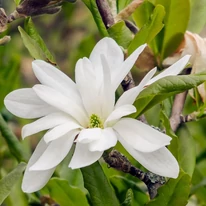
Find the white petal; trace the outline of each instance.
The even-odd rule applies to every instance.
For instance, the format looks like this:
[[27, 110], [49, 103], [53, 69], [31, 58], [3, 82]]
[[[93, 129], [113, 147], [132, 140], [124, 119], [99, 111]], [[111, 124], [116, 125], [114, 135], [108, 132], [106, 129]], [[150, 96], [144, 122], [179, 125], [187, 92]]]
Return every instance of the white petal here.
[[78, 131], [73, 131], [55, 140], [48, 144], [48, 146], [45, 151], [35, 163], [30, 167], [30, 171], [39, 170], [47, 170], [57, 166], [66, 156], [70, 150], [76, 135], [77, 135]]
[[149, 85], [162, 78], [168, 76], [174, 76], [180, 73], [184, 68], [187, 64], [190, 58], [190, 55], [186, 55], [171, 66], [150, 80], [147, 84], [148, 85]]
[[118, 121], [114, 127], [113, 127], [124, 140], [135, 149], [142, 152], [152, 152], [159, 149], [164, 146], [170, 144], [171, 138], [168, 136], [162, 133], [143, 123], [137, 120], [130, 118], [124, 118]]
[[99, 139], [95, 140], [90, 143], [89, 144], [89, 149], [91, 152], [100, 151], [104, 151], [110, 148], [115, 146], [117, 142], [117, 137], [112, 128], [108, 128], [101, 130], [101, 135]]
[[86, 125], [88, 120], [85, 113], [84, 108], [83, 108], [79, 105], [72, 99], [67, 98], [67, 97], [55, 90], [49, 87], [42, 85], [35, 85], [33, 88], [36, 93], [39, 97], [50, 105], [51, 105], [59, 109], [60, 110], [65, 112], [72, 116], [75, 119], [81, 124], [84, 125]]
[[101, 61], [101, 55], [103, 54], [105, 57], [110, 67], [112, 73], [113, 72], [118, 68], [118, 66], [122, 64], [124, 60], [124, 56], [123, 52], [119, 46], [113, 39], [106, 37], [105, 37], [98, 42], [91, 53], [89, 58], [94, 66], [95, 67], [101, 67], [102, 62]]
[[103, 152], [97, 152], [99, 151], [93, 152], [89, 151], [88, 144], [84, 144], [77, 142], [74, 154], [69, 165], [70, 168], [75, 169], [85, 167], [94, 163], [95, 162], [102, 156]]
[[58, 111], [53, 107], [52, 107], [45, 102], [40, 99], [33, 90], [34, 89], [26, 88], [24, 89], [22, 89], [16, 90], [10, 93], [5, 97], [4, 102], [5, 105], [8, 110], [15, 115], [19, 117], [31, 119], [29, 118], [36, 118], [44, 116], [53, 112]]
[[149, 71], [151, 72], [148, 72], [142, 80], [139, 85], [126, 91], [121, 95], [116, 104], [115, 107], [116, 108], [123, 105], [128, 104], [133, 104], [136, 98], [139, 94], [144, 88], [144, 87], [152, 77], [155, 73], [156, 72], [156, 68], [153, 69]]
[[133, 66], [135, 62], [139, 56], [146, 46], [146, 44], [145, 44], [141, 46], [136, 49], [125, 61], [121, 64], [119, 68], [115, 70], [116, 71], [112, 73], [112, 89], [115, 91], [118, 87], [122, 81], [129, 72]]
[[32, 193], [39, 190], [43, 187], [44, 187], [52, 175], [55, 169], [56, 168], [52, 168], [48, 170], [42, 171], [30, 171], [29, 168], [33, 165], [46, 149], [48, 145], [45, 143], [43, 139], [41, 139], [34, 152], [31, 157], [29, 161], [26, 169], [24, 175], [22, 185], [22, 190], [27, 193]]
[[65, 123], [67, 121], [71, 120], [71, 117], [70, 117], [66, 114], [62, 112], [55, 112], [39, 119], [32, 123], [25, 125], [22, 129], [22, 137], [24, 138], [31, 135], [39, 132], [42, 131], [49, 129], [61, 124]]
[[99, 97], [98, 92], [99, 94], [99, 88], [96, 81], [96, 77], [94, 72], [93, 67], [91, 63], [87, 58], [83, 58], [83, 59], [78, 60], [75, 70], [75, 77], [76, 83], [81, 95], [83, 102], [84, 105], [89, 116], [94, 113], [100, 115], [100, 106], [99, 108], [100, 102]]
[[177, 178], [179, 173], [179, 166], [176, 160], [169, 150], [165, 147], [161, 148], [160, 149], [150, 153], [146, 153], [140, 152], [132, 148], [132, 146], [126, 143], [126, 141], [122, 139], [119, 140], [121, 143], [130, 154], [141, 164], [147, 169], [152, 172], [159, 175], [167, 177]]
[[109, 116], [106, 120], [104, 124], [105, 126], [106, 127], [110, 125], [113, 125], [114, 124], [120, 119], [124, 116], [126, 116], [135, 112], [136, 112], [136, 108], [132, 105], [125, 105], [121, 106], [115, 109]]
[[102, 130], [101, 132], [102, 129], [98, 128], [87, 128], [89, 129], [85, 129], [80, 132], [76, 141], [76, 142], [87, 143], [91, 142], [100, 138], [101, 134]]
[[61, 138], [61, 136], [62, 136], [71, 131], [76, 129], [83, 128], [80, 125], [75, 122], [71, 120], [65, 123], [55, 127], [56, 128], [54, 128], [50, 130], [45, 134], [43, 138], [44, 138], [45, 142], [47, 143], [56, 139]]
[[66, 75], [58, 69], [50, 64], [44, 61], [40, 60], [36, 60], [32, 62], [33, 72], [34, 70], [35, 75], [40, 82], [44, 85], [48, 86], [55, 89], [70, 98], [71, 96], [76, 99], [75, 100], [79, 102], [80, 101], [80, 97], [75, 83]]

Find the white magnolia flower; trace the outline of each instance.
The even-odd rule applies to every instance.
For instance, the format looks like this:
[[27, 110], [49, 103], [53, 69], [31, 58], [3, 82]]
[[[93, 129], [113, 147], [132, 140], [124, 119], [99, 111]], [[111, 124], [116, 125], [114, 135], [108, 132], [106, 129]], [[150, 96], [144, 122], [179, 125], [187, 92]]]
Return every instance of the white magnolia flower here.
[[79, 60], [76, 65], [75, 72], [75, 84], [70, 78], [50, 64], [40, 60], [35, 60], [32, 64], [34, 72], [41, 84], [37, 84], [32, 88], [20, 89], [12, 92], [6, 96], [5, 101], [6, 108], [15, 115], [24, 118], [39, 118], [39, 119], [23, 127], [22, 132], [23, 138], [44, 130], [48, 130], [39, 143], [30, 159], [24, 175], [22, 186], [23, 191], [30, 193], [41, 189], [47, 182], [52, 175], [57, 165], [65, 158], [74, 142], [76, 143], [75, 151], [69, 165], [73, 169], [84, 167], [93, 163], [101, 157], [104, 151], [116, 145], [118, 140], [131, 155], [147, 169], [159, 175], [176, 178], [179, 172], [179, 167], [177, 161], [165, 146], [170, 144], [171, 138], [168, 136], [135, 119], [124, 117], [136, 111], [136, 108], [132, 105], [139, 93], [143, 90], [144, 86], [150, 84], [160, 78], [165, 76], [178, 74], [185, 66], [189, 58], [188, 56], [184, 57], [168, 69], [152, 79], [156, 69], [151, 70], [145, 77], [138, 86], [123, 93], [115, 104], [115, 91], [123, 79], [132, 67], [145, 46], [141, 46], [124, 61], [124, 56], [122, 51], [115, 41], [110, 38], [105, 38], [97, 43], [89, 58], [84, 58]]

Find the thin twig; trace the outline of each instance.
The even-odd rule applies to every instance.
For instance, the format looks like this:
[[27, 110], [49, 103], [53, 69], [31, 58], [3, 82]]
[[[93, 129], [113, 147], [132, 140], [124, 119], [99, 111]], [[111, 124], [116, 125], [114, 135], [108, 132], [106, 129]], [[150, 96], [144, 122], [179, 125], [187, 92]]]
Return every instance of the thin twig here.
[[125, 173], [129, 173], [131, 175], [136, 177], [145, 183], [148, 189], [151, 200], [152, 199], [157, 195], [157, 191], [159, 187], [163, 185], [165, 182], [165, 178], [161, 176], [154, 174], [150, 172], [146, 172], [146, 173], [131, 164], [126, 157], [117, 151], [115, 150], [110, 151], [112, 152], [107, 153], [105, 152], [103, 156], [104, 159], [107, 164], [111, 167], [121, 171]]

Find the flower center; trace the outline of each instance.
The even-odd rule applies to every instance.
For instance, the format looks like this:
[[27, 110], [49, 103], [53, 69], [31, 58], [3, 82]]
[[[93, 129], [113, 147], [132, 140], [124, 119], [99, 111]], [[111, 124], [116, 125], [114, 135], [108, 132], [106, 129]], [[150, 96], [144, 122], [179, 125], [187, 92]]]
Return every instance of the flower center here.
[[90, 128], [102, 128], [103, 130], [103, 124], [101, 120], [96, 114], [92, 114], [90, 117], [89, 129]]

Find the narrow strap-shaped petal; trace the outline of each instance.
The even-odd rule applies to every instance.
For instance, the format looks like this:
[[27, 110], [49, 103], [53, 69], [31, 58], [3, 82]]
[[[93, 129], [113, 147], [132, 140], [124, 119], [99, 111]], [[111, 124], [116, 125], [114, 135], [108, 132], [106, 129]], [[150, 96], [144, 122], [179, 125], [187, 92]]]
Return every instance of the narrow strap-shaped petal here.
[[184, 68], [187, 64], [190, 58], [190, 55], [187, 55], [185, 56], [176, 62], [168, 68], [166, 69], [162, 72], [150, 80], [147, 84], [148, 85], [149, 85], [162, 78], [168, 76], [174, 76], [180, 73]]
[[75, 83], [66, 75], [58, 69], [50, 64], [44, 61], [40, 60], [36, 60], [32, 62], [33, 72], [34, 70], [35, 75], [40, 82], [44, 85], [48, 86], [55, 89], [56, 90], [69, 97], [71, 97], [71, 96], [76, 99], [74, 100], [80, 102], [81, 100]]
[[35, 85], [33, 88], [37, 95], [44, 101], [56, 108], [60, 110], [65, 112], [70, 115], [82, 125], [86, 126], [88, 119], [85, 113], [84, 108], [79, 105], [72, 99], [67, 98], [67, 97], [50, 87], [42, 85]]
[[123, 105], [117, 108], [109, 115], [104, 124], [105, 127], [111, 126], [115, 124], [117, 121], [123, 117], [133, 113], [136, 112], [136, 108], [132, 105]]
[[127, 104], [133, 104], [136, 98], [139, 94], [144, 88], [144, 87], [152, 77], [155, 73], [156, 72], [156, 68], [153, 69], [145, 75], [145, 76], [142, 80], [139, 85], [124, 92], [120, 97], [116, 103], [115, 108], [119, 108], [117, 107]]
[[40, 171], [30, 171], [29, 168], [33, 165], [46, 149], [49, 146], [43, 141], [45, 140], [41, 139], [31, 157], [28, 163], [26, 170], [25, 170], [23, 179], [22, 184], [22, 188], [23, 192], [30, 193], [32, 193], [39, 190], [44, 187], [52, 175], [55, 169], [55, 167], [48, 170]]
[[82, 128], [81, 126], [74, 121], [70, 121], [72, 120], [68, 121], [62, 124], [57, 126], [54, 128], [50, 130], [45, 134], [43, 138], [44, 138], [45, 142], [47, 143], [56, 139], [60, 138], [67, 133], [72, 131], [76, 129]]
[[171, 138], [165, 134], [162, 133], [143, 123], [137, 120], [130, 118], [122, 118], [113, 127], [124, 140], [135, 149], [142, 152], [152, 152], [161, 148], [166, 145], [170, 145]]
[[89, 144], [89, 150], [93, 152], [97, 151], [102, 152], [100, 151], [104, 151], [111, 148], [115, 146], [117, 142], [117, 137], [115, 133], [112, 128], [106, 128], [101, 130], [101, 137], [100, 135], [99, 139], [95, 140], [90, 143]]
[[135, 62], [139, 56], [146, 46], [146, 44], [145, 44], [141, 46], [136, 49], [125, 61], [121, 64], [119, 68], [115, 70], [116, 71], [112, 73], [112, 89], [115, 91], [118, 87], [122, 81], [132, 68]]
[[48, 144], [48, 146], [44, 152], [34, 164], [30, 167], [30, 171], [41, 170], [47, 170], [57, 166], [66, 156], [69, 152], [73, 143], [74, 139], [78, 132], [79, 131], [73, 131], [69, 133], [68, 133], [60, 138], [57, 139]]
[[117, 43], [111, 38], [106, 37], [102, 39], [95, 45], [95, 46], [92, 51], [89, 58], [95, 68], [99, 69], [99, 66], [100, 68], [102, 64], [101, 59], [101, 55], [104, 55], [111, 71], [110, 72], [112, 73], [122, 64], [124, 60], [124, 56], [123, 52]]
[[147, 169], [152, 172], [159, 175], [167, 177], [177, 178], [179, 173], [179, 166], [176, 160], [169, 150], [165, 147], [161, 148], [160, 149], [153, 152], [148, 153], [144, 153], [136, 150], [123, 139], [119, 138], [121, 139], [119, 140], [126, 150], [141, 164]]
[[49, 105], [38, 97], [34, 91], [30, 88], [24, 88], [26, 89], [22, 89], [16, 90], [10, 93], [5, 97], [4, 102], [5, 105], [8, 110], [15, 115], [22, 118], [32, 119], [33, 118], [38, 118], [49, 114], [57, 111], [57, 109]]
[[97, 151], [95, 152], [91, 152], [88, 147], [89, 146], [88, 144], [84, 144], [77, 142], [75, 149], [74, 154], [70, 162], [69, 167], [73, 169], [75, 169], [85, 167], [90, 165], [97, 161], [102, 155], [103, 154], [103, 150], [102, 152]]
[[38, 132], [46, 130], [52, 128], [56, 126], [64, 123], [72, 119], [71, 118], [71, 117], [65, 113], [61, 112], [54, 112], [56, 113], [52, 113], [33, 122], [24, 126], [22, 129], [22, 138], [24, 138], [31, 135], [38, 133]]

